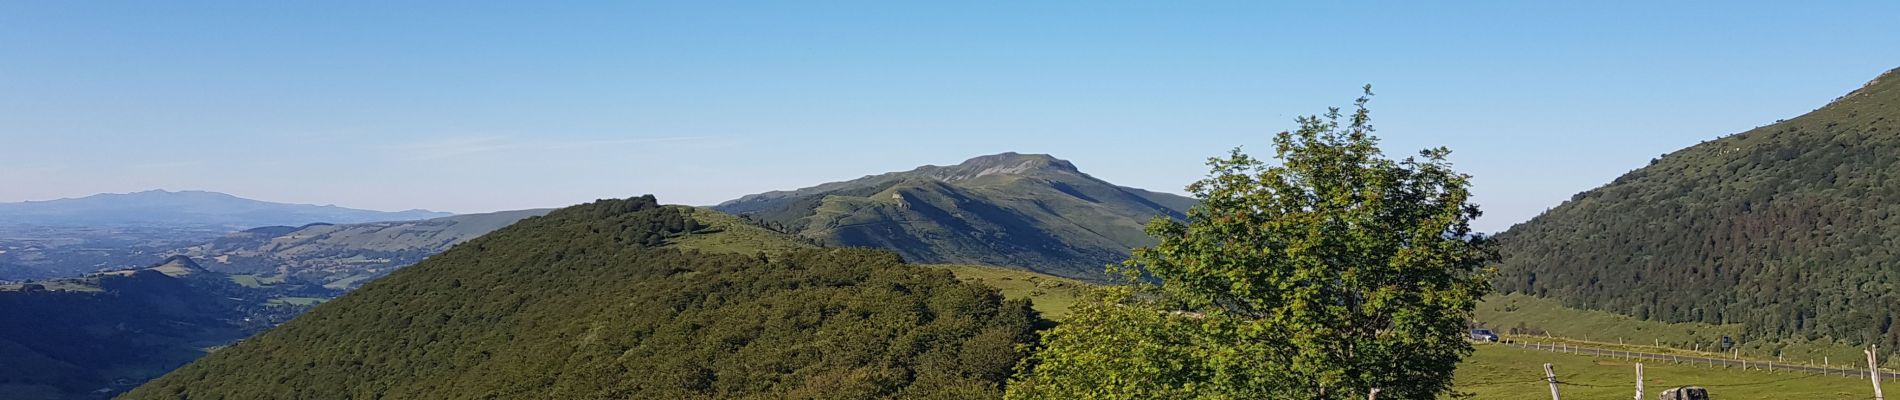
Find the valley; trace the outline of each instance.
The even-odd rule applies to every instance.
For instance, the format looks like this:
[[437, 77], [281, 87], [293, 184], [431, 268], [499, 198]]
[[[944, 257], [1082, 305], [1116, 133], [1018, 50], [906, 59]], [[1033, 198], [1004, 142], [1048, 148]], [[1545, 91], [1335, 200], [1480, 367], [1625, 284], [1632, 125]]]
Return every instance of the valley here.
[[[1032, 372], [1170, 360], [1171, 351], [1257, 333], [1251, 329], [1315, 282], [1364, 284], [1376, 293], [1422, 286], [1470, 297], [1470, 309], [1422, 313], [1441, 317], [1466, 311], [1465, 327], [1495, 330], [1506, 343], [1444, 343], [1450, 398], [1518, 399], [1547, 390], [1540, 367], [1555, 364], [1566, 396], [1627, 396], [1635, 362], [1644, 362], [1652, 389], [1698, 384], [1726, 399], [1862, 398], [1867, 381], [1838, 372], [1788, 371], [1788, 366], [1852, 367], [1867, 346], [1900, 347], [1900, 330], [1880, 305], [1893, 305], [1894, 200], [1900, 152], [1900, 69], [1810, 113], [1673, 152], [1493, 237], [1469, 232], [1463, 176], [1414, 159], [1392, 164], [1330, 141], [1365, 140], [1348, 135], [1280, 138], [1342, 148], [1322, 156], [1374, 158], [1355, 185], [1304, 187], [1312, 176], [1201, 181], [1190, 187], [1191, 197], [1115, 185], [1053, 155], [1008, 153], [745, 196], [710, 206], [665, 205], [650, 195], [558, 208], [455, 215], [424, 211], [384, 212], [256, 201], [210, 192], [147, 192], [1, 205], [0, 320], [21, 321], [0, 331], [0, 397], [20, 399], [358, 397], [391, 398], [846, 398], [1059, 398], [1072, 390], [1122, 390], [1088, 386], [1007, 393], [1072, 378], [1038, 378]], [[1485, 269], [1369, 285], [1363, 275], [1264, 277], [1247, 268], [1212, 274], [1205, 265], [1307, 267], [1370, 256], [1381, 238], [1408, 252], [1416, 242], [1441, 241], [1439, 266], [1482, 260]], [[1421, 210], [1315, 216], [1319, 211], [1425, 197], [1428, 190], [1445, 190], [1417, 203], [1442, 207], [1425, 234], [1409, 235], [1391, 219], [1420, 218]], [[1262, 164], [1237, 153], [1214, 169], [1271, 175], [1310, 164]], [[1422, 177], [1445, 181], [1396, 189], [1373, 185]], [[1330, 306], [1404, 303], [1353, 298], [1315, 302]], [[1316, 362], [1258, 351], [1243, 356], [1296, 364]], [[1376, 311], [1342, 320], [1393, 323]], [[1115, 359], [1125, 344], [1149, 359]], [[1149, 388], [1138, 390], [1202, 390], [1195, 385]], [[1251, 191], [1220, 185], [1283, 185]], [[1458, 287], [1466, 278], [1496, 291]]]
[[[213, 224], [154, 224], [135, 219], [113, 222], [106, 227], [0, 224], [0, 267], [0, 303], [0, 319], [35, 322], [0, 331], [0, 346], [6, 347], [11, 371], [0, 371], [0, 398], [43, 399], [89, 399], [110, 397], [228, 345], [289, 320], [368, 281], [470, 239], [548, 210], [543, 209], [454, 216], [412, 221], [257, 227], [234, 232]], [[150, 201], [171, 192], [148, 192], [132, 196]], [[351, 217], [353, 211], [343, 211], [344, 221], [369, 217]], [[417, 214], [361, 214], [400, 217]], [[249, 204], [277, 204], [240, 200]]]

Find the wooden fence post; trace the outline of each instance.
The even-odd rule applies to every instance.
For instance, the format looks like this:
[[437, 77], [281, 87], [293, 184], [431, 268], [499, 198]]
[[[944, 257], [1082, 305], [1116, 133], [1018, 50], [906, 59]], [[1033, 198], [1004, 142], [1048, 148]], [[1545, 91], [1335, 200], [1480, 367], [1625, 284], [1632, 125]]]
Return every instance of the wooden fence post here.
[[1636, 363], [1635, 366], [1636, 375], [1635, 400], [1644, 400], [1644, 388], [1643, 365], [1642, 363]]
[[1552, 364], [1546, 362], [1543, 366], [1553, 400], [1561, 400], [1557, 381]]
[[1377, 400], [1377, 397], [1381, 390], [1382, 389], [1376, 388], [1371, 388], [1368, 394], [1368, 400]]
[[1867, 357], [1870, 380], [1873, 386], [1876, 400], [1884, 400], [1884, 396], [1880, 384], [1880, 373], [1878, 369], [1877, 354], [1878, 349], [1877, 344], [1873, 344], [1869, 350], [1863, 350]]

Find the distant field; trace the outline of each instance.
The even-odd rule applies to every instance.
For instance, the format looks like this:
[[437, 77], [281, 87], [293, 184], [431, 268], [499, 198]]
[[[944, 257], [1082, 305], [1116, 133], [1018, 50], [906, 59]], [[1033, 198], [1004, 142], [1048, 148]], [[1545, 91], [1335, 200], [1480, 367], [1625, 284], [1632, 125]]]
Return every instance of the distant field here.
[[336, 289], [346, 289], [358, 282], [374, 278], [375, 276], [371, 274], [359, 274], [334, 281], [324, 285], [325, 288]]
[[1027, 298], [1032, 301], [1032, 306], [1046, 318], [1057, 321], [1064, 319], [1070, 314], [1070, 308], [1084, 295], [1089, 284], [1074, 280], [1027, 271], [998, 267], [967, 265], [927, 265], [934, 268], [948, 269], [962, 281], [986, 285], [998, 289], [1005, 297], [1010, 299]]
[[[1565, 399], [1630, 399], [1634, 393], [1634, 367], [1631, 361], [1522, 349], [1497, 345], [1479, 345], [1479, 350], [1458, 367], [1454, 390], [1474, 395], [1473, 399], [1540, 399], [1548, 396], [1548, 385], [1542, 378], [1542, 363], [1552, 363], [1562, 383], [1560, 389]], [[1724, 400], [1775, 399], [1862, 399], [1872, 398], [1871, 383], [1857, 378], [1754, 370], [1661, 362], [1645, 362], [1646, 398], [1655, 398], [1660, 391], [1675, 386], [1695, 385], [1708, 388], [1712, 398]]]
[[[81, 280], [49, 280], [47, 281], [36, 281], [31, 283], [40, 285], [49, 291], [95, 292], [99, 292], [103, 290], [95, 285], [87, 281]], [[14, 291], [21, 290], [25, 284], [7, 284], [5, 285], [0, 285], [0, 291]]]
[[265, 286], [279, 284], [285, 281], [284, 277], [278, 276], [261, 277], [254, 275], [230, 275], [229, 277], [233, 282], [245, 287], [254, 288], [260, 288]]
[[1626, 316], [1605, 312], [1569, 308], [1554, 300], [1518, 294], [1489, 296], [1478, 308], [1476, 318], [1483, 325], [1506, 334], [1513, 328], [1548, 332], [1551, 336], [1556, 336], [1616, 343], [1620, 337], [1626, 341], [1639, 341], [1645, 345], [1660, 345], [1687, 349], [1699, 344], [1706, 346], [1716, 343], [1725, 335], [1739, 337], [1742, 329], [1741, 325], [1717, 325], [1698, 323], [1669, 323], [1639, 320]]
[[269, 305], [311, 305], [323, 302], [328, 299], [311, 297], [283, 297], [279, 298], [274, 298], [269, 300]]

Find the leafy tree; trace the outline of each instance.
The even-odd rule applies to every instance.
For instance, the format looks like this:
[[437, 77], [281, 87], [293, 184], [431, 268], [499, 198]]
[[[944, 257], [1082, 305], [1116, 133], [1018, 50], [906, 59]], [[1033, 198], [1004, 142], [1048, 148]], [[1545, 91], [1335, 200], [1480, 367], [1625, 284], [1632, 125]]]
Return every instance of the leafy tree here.
[[1380, 152], [1365, 104], [1371, 94], [1369, 85], [1350, 116], [1333, 107], [1326, 115], [1299, 118], [1299, 130], [1277, 134], [1274, 164], [1235, 150], [1226, 157], [1210, 159], [1211, 175], [1187, 188], [1202, 201], [1191, 209], [1186, 222], [1158, 217], [1147, 228], [1161, 243], [1139, 250], [1118, 269], [1132, 285], [1108, 289], [1042, 338], [1045, 349], [1026, 361], [1009, 394], [1013, 398], [1236, 398], [1325, 399], [1365, 398], [1371, 389], [1381, 389], [1381, 398], [1430, 399], [1449, 390], [1456, 363], [1472, 349], [1462, 336], [1466, 321], [1488, 286], [1479, 268], [1493, 258], [1484, 238], [1472, 233], [1467, 223], [1481, 213], [1469, 201], [1468, 176], [1452, 170], [1441, 147], [1401, 160], [1386, 159]]

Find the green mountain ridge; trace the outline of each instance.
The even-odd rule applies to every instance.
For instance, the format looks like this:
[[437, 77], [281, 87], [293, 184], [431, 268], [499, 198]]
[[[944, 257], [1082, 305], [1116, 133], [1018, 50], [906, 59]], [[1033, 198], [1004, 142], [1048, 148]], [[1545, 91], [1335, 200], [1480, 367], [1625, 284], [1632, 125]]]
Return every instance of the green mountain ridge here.
[[1185, 197], [1117, 186], [1083, 173], [1071, 163], [1048, 155], [1005, 153], [979, 157], [952, 166], [928, 166], [799, 189], [747, 195], [712, 208], [754, 219], [788, 232], [834, 246], [872, 247], [892, 250], [911, 262], [949, 264], [980, 264], [1017, 267], [1074, 278], [1105, 281], [1104, 266], [1126, 258], [1131, 248], [1154, 244], [1141, 228], [1154, 216], [1181, 218], [1194, 201]]
[[[651, 196], [572, 206], [498, 230], [368, 284], [293, 321], [193, 363], [122, 396], [127, 399], [374, 398], [396, 399], [527, 398], [995, 398], [1033, 335], [1038, 318], [1025, 301], [1008, 301], [991, 288], [960, 283], [948, 271], [904, 264], [892, 253], [863, 249], [822, 249], [708, 210], [659, 205]], [[785, 249], [776, 253], [741, 250], [760, 243]]]
[[1656, 321], [1743, 325], [1741, 340], [1824, 339], [1900, 346], [1900, 327], [1893, 326], [1900, 300], [1900, 224], [1900, 68], [1810, 113], [1672, 152], [1601, 187], [1583, 193], [1497, 237], [1504, 257], [1496, 283], [1500, 291], [1554, 298], [1568, 306], [1607, 311]]

